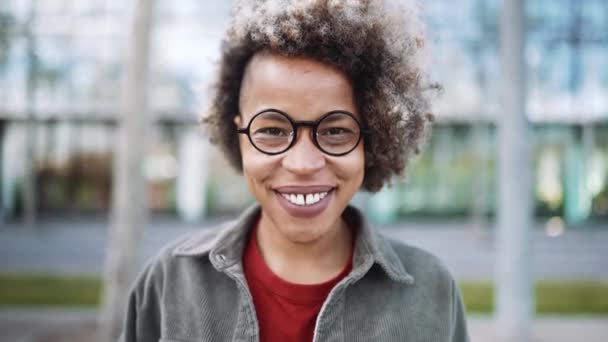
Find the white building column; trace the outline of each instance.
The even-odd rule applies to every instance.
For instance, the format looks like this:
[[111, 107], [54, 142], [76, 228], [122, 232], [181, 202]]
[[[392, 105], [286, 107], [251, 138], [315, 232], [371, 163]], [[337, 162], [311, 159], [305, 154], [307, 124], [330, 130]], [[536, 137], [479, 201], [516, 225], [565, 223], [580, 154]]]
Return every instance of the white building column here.
[[499, 194], [497, 213], [497, 232], [496, 236], [497, 256], [495, 303], [496, 329], [499, 341], [530, 342], [531, 328], [534, 310], [531, 246], [532, 212], [532, 169], [529, 124], [526, 114], [526, 97], [525, 30], [525, 0], [503, 0], [500, 24], [500, 46], [502, 86], [501, 92], [502, 108], [497, 119], [499, 138], [498, 172]]
[[206, 190], [207, 180], [209, 172], [208, 168], [209, 154], [209, 143], [201, 135], [199, 129], [186, 129], [179, 140], [178, 147], [178, 170], [176, 182], [176, 205], [178, 214], [180, 218], [186, 221], [191, 222], [199, 220], [205, 217], [207, 207], [206, 198]]
[[11, 124], [6, 124], [3, 140], [0, 145], [2, 149], [0, 167], [2, 186], [1, 185], [2, 193], [2, 207], [0, 215], [0, 220], [15, 216], [17, 194], [19, 190], [19, 185], [23, 191], [23, 183], [25, 178], [26, 168], [26, 163], [23, 157], [25, 153], [26, 139], [25, 128], [23, 125]]

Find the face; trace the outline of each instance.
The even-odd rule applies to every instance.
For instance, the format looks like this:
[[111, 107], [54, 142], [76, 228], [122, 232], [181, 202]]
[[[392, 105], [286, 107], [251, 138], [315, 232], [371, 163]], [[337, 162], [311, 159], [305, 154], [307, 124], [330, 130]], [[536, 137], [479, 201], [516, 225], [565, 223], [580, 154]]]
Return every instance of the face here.
[[[364, 175], [364, 147], [362, 142], [351, 152], [342, 156], [330, 156], [319, 150], [313, 142], [310, 127], [300, 127], [294, 144], [290, 149], [277, 155], [267, 155], [254, 148], [245, 134], [239, 134], [244, 176], [251, 192], [263, 209], [259, 227], [271, 229], [283, 238], [296, 243], [309, 243], [333, 235], [342, 227], [341, 214], [362, 183]], [[267, 53], [259, 53], [254, 56], [246, 69], [240, 95], [240, 114], [234, 119], [238, 127], [246, 127], [255, 114], [267, 109], [277, 109], [288, 114], [294, 121], [315, 121], [330, 111], [340, 110], [352, 113], [359, 120], [351, 82], [345, 74], [333, 67], [308, 58], [285, 57]]]

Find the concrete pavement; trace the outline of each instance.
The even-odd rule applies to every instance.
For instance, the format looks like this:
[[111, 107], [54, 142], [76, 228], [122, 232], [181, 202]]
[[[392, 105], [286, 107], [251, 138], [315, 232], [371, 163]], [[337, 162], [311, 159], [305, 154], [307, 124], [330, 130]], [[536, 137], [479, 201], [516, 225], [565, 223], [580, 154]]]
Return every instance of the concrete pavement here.
[[[74, 220], [68, 221], [46, 222], [34, 231], [15, 225], [0, 226], [0, 272], [31, 272], [53, 274], [78, 274], [99, 275], [103, 268], [107, 224], [101, 220]], [[406, 222], [381, 228], [387, 234], [407, 243], [427, 249], [442, 259], [458, 280], [491, 280], [494, 275], [494, 239], [490, 230], [473, 229], [464, 221], [427, 221], [423, 222]], [[533, 233], [534, 256], [531, 260], [536, 279], [587, 280], [608, 280], [608, 230], [601, 227], [587, 227], [580, 229], [567, 229], [560, 237], [549, 237], [539, 225]], [[96, 311], [71, 309], [23, 309], [0, 307], [0, 342], [81, 342], [94, 341]], [[535, 319], [532, 342], [561, 342], [581, 340], [587, 342], [608, 342], [608, 316], [592, 317], [543, 317]], [[165, 244], [183, 234], [216, 225], [218, 221], [210, 221], [200, 225], [190, 225], [171, 220], [153, 220], [146, 228], [141, 246], [141, 261], [151, 257]], [[495, 341], [492, 317], [473, 315], [468, 318], [472, 341]]]
[[[61, 274], [100, 274], [103, 270], [107, 225], [102, 220], [82, 221], [47, 222], [34, 231], [15, 225], [0, 226], [0, 272], [17, 272]], [[458, 280], [491, 280], [494, 276], [495, 243], [490, 229], [478, 230], [472, 228], [464, 221], [445, 221], [404, 222], [380, 228], [387, 234], [407, 243], [424, 248], [441, 258]], [[559, 237], [549, 237], [539, 225], [532, 234], [534, 250], [531, 262], [536, 279], [589, 280], [608, 280], [608, 230], [599, 226], [567, 230]], [[153, 219], [146, 229], [140, 248], [142, 261], [151, 257], [159, 251], [161, 247], [181, 235], [199, 229], [206, 229], [216, 225], [217, 221], [209, 221], [199, 225], [186, 224], [173, 220]]]

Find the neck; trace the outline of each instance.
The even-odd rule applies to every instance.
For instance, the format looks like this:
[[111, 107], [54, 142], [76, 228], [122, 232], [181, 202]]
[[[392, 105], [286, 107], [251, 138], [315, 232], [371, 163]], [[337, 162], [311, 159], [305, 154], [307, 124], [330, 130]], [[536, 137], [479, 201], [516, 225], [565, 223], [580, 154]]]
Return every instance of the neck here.
[[322, 283], [334, 278], [342, 271], [351, 258], [353, 235], [351, 230], [342, 218], [338, 219], [328, 233], [317, 239], [307, 242], [294, 242], [285, 238], [271, 221], [262, 214], [258, 227], [256, 237], [260, 251], [268, 267], [279, 277], [289, 282], [301, 284], [313, 284]]

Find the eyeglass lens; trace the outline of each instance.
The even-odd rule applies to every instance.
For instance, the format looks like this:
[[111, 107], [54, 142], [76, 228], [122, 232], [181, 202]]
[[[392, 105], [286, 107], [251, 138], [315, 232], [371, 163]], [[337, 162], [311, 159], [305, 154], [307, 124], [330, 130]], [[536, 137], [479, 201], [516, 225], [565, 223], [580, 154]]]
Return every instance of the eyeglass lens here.
[[[256, 116], [250, 124], [249, 128], [249, 132], [252, 143], [259, 149], [268, 153], [279, 153], [286, 150], [290, 145], [294, 137], [294, 127], [292, 123], [284, 114], [277, 112], [269, 111]], [[342, 113], [332, 113], [321, 120], [317, 127], [315, 139], [319, 147], [325, 152], [331, 154], [341, 154], [349, 151], [356, 146], [360, 137], [360, 130], [359, 125], [355, 119], [349, 115]]]

